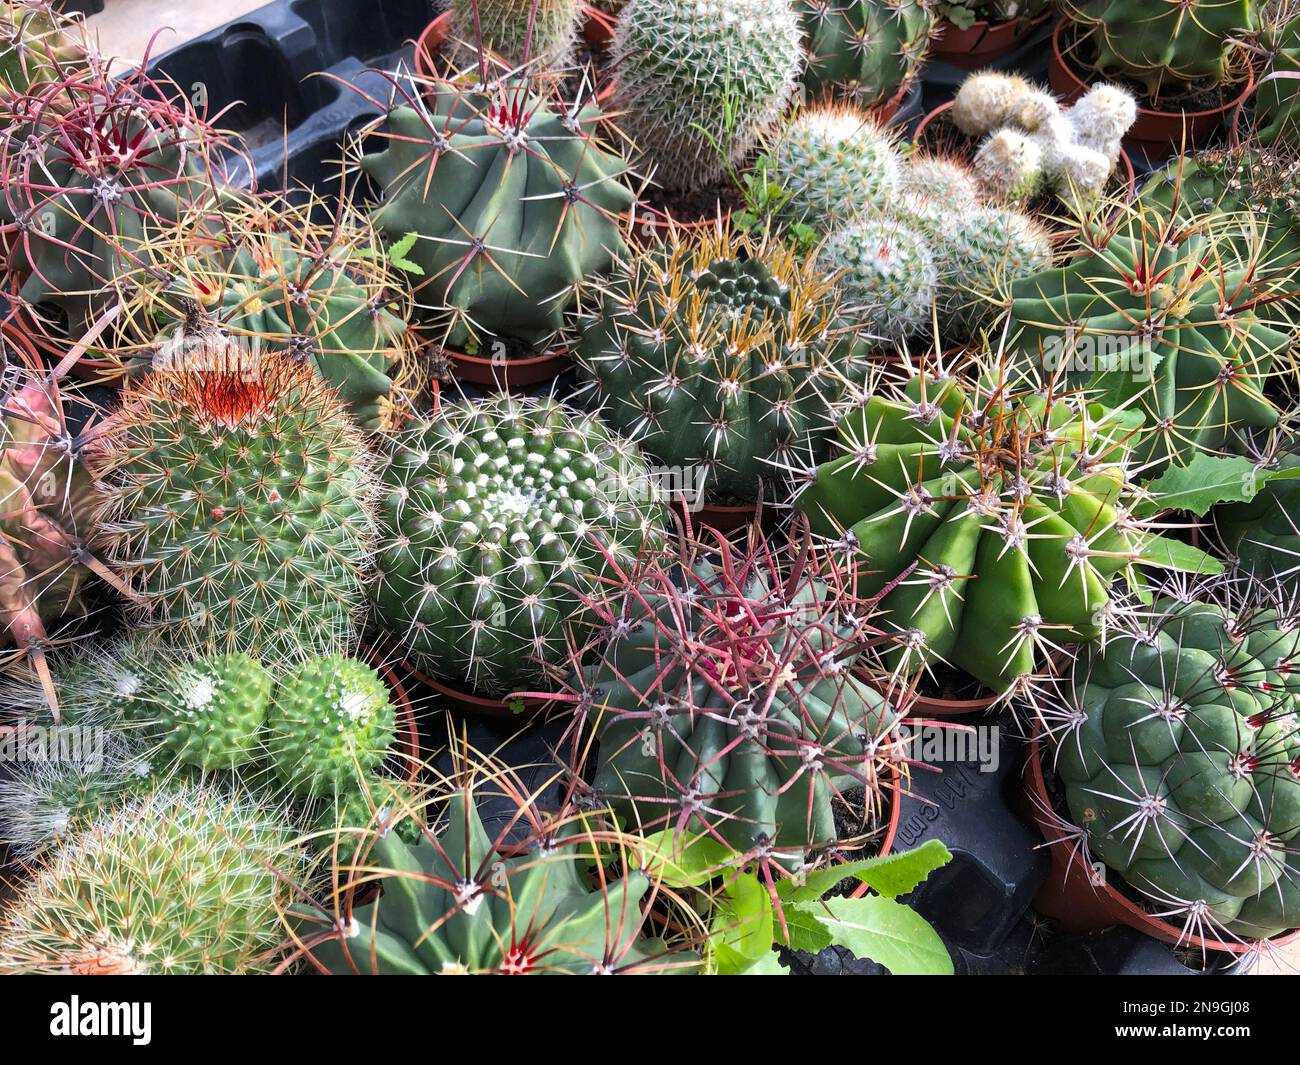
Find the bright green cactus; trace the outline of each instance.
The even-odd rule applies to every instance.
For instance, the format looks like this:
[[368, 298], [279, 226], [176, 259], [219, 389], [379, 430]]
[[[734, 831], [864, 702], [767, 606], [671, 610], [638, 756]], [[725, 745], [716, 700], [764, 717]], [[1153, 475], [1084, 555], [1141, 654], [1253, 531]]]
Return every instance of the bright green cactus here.
[[845, 299], [845, 311], [863, 324], [866, 333], [885, 341], [898, 341], [927, 329], [937, 293], [938, 278], [929, 243], [902, 221], [870, 219], [852, 222], [829, 237], [818, 258], [822, 268], [835, 277]]
[[913, 82], [923, 64], [937, 19], [931, 0], [797, 0], [809, 58], [802, 81], [812, 95], [827, 93], [852, 97], [866, 105], [886, 103]]
[[267, 721], [267, 754], [276, 777], [292, 791], [301, 795], [322, 796], [352, 792], [358, 785], [358, 778], [380, 768], [394, 739], [397, 713], [386, 685], [375, 668], [343, 655], [329, 655], [305, 661], [277, 680]]
[[[1253, 500], [1216, 507], [1214, 519], [1225, 550], [1236, 559], [1242, 569], [1262, 579], [1281, 582], [1287, 591], [1300, 587], [1300, 480], [1281, 479], [1267, 482]], [[1289, 448], [1266, 458], [1264, 465], [1267, 470], [1300, 470], [1300, 454]]]
[[208, 770], [233, 768], [249, 763], [259, 752], [260, 734], [270, 700], [272, 677], [261, 664], [244, 653], [198, 657], [163, 670], [147, 696], [155, 727], [162, 738], [164, 746], [180, 763]]
[[275, 949], [284, 938], [280, 915], [293, 899], [301, 861], [290, 828], [257, 797], [231, 796], [211, 787], [177, 785], [146, 794], [99, 818], [61, 844], [21, 887], [0, 921], [0, 973], [131, 974], [236, 974], [266, 972], [276, 965]]
[[1104, 647], [1080, 657], [1067, 681], [1064, 703], [1048, 718], [1057, 769], [1073, 822], [1085, 831], [1090, 852], [1151, 900], [1155, 913], [1184, 922], [1189, 933], [1261, 939], [1300, 925], [1300, 894], [1291, 842], [1300, 831], [1300, 737], [1295, 726], [1300, 703], [1300, 629], [1272, 611], [1166, 598], [1143, 612], [1139, 632], [1113, 634]]
[[380, 138], [387, 147], [363, 157], [361, 167], [382, 187], [384, 202], [374, 215], [375, 226], [393, 243], [418, 234], [405, 256], [421, 270], [417, 300], [448, 312], [448, 344], [457, 345], [491, 336], [539, 344], [562, 327], [583, 283], [608, 267], [624, 247], [620, 219], [634, 203], [624, 179], [626, 165], [622, 157], [596, 137], [603, 115], [594, 107], [582, 107], [576, 114], [560, 113], [531, 91], [527, 80], [509, 80], [484, 93], [443, 84], [428, 92], [422, 109], [403, 106], [393, 111]]
[[803, 57], [799, 22], [790, 0], [630, 0], [620, 15], [612, 52], [619, 89], [614, 103], [622, 127], [641, 154], [643, 171], [667, 189], [704, 188], [724, 175], [729, 164], [740, 164], [762, 134], [777, 122], [793, 96]]
[[312, 947], [315, 963], [336, 974], [594, 974], [671, 971], [695, 964], [689, 955], [672, 955], [660, 942], [644, 937], [641, 903], [651, 883], [643, 873], [631, 869], [618, 879], [595, 886], [587, 867], [607, 861], [594, 840], [580, 833], [549, 842], [545, 852], [532, 851], [511, 857], [499, 856], [485, 831], [471, 794], [455, 793], [448, 802], [443, 831], [412, 846], [396, 831], [376, 838], [365, 865], [382, 870], [383, 893], [376, 901], [357, 908], [347, 926]]
[[543, 663], [564, 652], [564, 627], [577, 608], [577, 594], [612, 563], [626, 565], [661, 539], [668, 516], [638, 449], [607, 430], [594, 415], [584, 415], [554, 401], [503, 397], [444, 405], [435, 418], [414, 423], [396, 439], [385, 473], [378, 578], [371, 586], [377, 620], [425, 672], [502, 696], [538, 680]]
[[710, 502], [753, 503], [761, 488], [812, 452], [824, 452], [835, 407], [865, 375], [869, 347], [840, 315], [838, 295], [815, 261], [774, 240], [752, 240], [724, 228], [721, 232], [673, 233], [667, 244], [639, 251], [624, 261], [607, 285], [601, 306], [586, 325], [577, 354], [579, 369], [610, 425], [636, 439], [646, 452], [681, 475], [684, 485]]
[[130, 384], [94, 441], [89, 458], [105, 498], [99, 524], [106, 549], [134, 590], [133, 611], [138, 624], [173, 641], [216, 652], [244, 651], [272, 661], [332, 651], [352, 637], [371, 548], [373, 465], [356, 426], [311, 369], [271, 355], [247, 365], [225, 348], [211, 348], [212, 370], [158, 371]]
[[450, 0], [455, 35], [476, 51], [479, 44], [515, 67], [526, 60], [553, 69], [563, 69], [571, 64], [582, 6], [579, 0]]

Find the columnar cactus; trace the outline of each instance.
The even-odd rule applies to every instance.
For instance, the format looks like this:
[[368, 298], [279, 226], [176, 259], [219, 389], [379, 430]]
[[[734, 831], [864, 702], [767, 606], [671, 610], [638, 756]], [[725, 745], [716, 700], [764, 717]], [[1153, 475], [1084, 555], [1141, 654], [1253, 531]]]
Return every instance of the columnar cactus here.
[[374, 467], [356, 426], [311, 369], [272, 355], [244, 363], [242, 353], [213, 347], [210, 370], [157, 371], [126, 387], [120, 409], [110, 415], [93, 441], [89, 459], [103, 493], [98, 533], [118, 569], [134, 587], [133, 616], [140, 626], [179, 642], [218, 652], [244, 651], [274, 661], [334, 650], [353, 636], [355, 615], [362, 604], [373, 526]]
[[753, 502], [761, 484], [779, 476], [783, 467], [803, 461], [809, 451], [823, 453], [836, 405], [866, 373], [868, 346], [841, 316], [837, 293], [817, 263], [775, 240], [744, 238], [725, 228], [721, 232], [671, 233], [666, 246], [636, 251], [618, 265], [597, 312], [587, 321], [577, 356], [580, 371], [609, 424], [637, 440], [656, 459], [687, 474], [710, 501]]
[[59, 846], [9, 905], [0, 927], [0, 973], [117, 974], [239, 974], [269, 971], [275, 963], [274, 950], [282, 938], [280, 915], [291, 900], [301, 862], [289, 826], [255, 797], [232, 796], [209, 786], [179, 785], [141, 796], [103, 816]]
[[1131, 633], [1120, 633], [1079, 659], [1049, 720], [1056, 772], [1062, 780], [1071, 817], [1085, 833], [1090, 851], [1132, 886], [1151, 898], [1154, 912], [1185, 922], [1188, 933], [1255, 939], [1300, 926], [1300, 890], [1291, 842], [1300, 831], [1300, 734], [1295, 726], [1300, 703], [1300, 633], [1294, 619], [1266, 610], [1169, 599], [1157, 601]]
[[852, 222], [832, 235], [821, 250], [819, 262], [823, 269], [835, 276], [845, 298], [845, 311], [861, 321], [871, 336], [894, 343], [925, 329], [930, 322], [937, 292], [938, 278], [929, 243], [903, 222], [877, 218]]
[[867, 106], [887, 102], [911, 84], [923, 65], [936, 21], [932, 0], [797, 0], [808, 56], [803, 82], [812, 95], [830, 94], [849, 97]]
[[582, 6], [578, 0], [451, 0], [450, 9], [453, 15], [454, 33], [469, 45], [490, 50], [514, 66], [526, 61], [554, 68], [563, 68], [571, 62]]
[[613, 48], [613, 61], [619, 85], [615, 104], [622, 126], [642, 155], [646, 172], [667, 189], [699, 189], [722, 177], [729, 163], [741, 163], [763, 132], [775, 125], [794, 93], [803, 58], [800, 25], [791, 0], [631, 0], [621, 12]]
[[415, 423], [395, 439], [385, 472], [378, 577], [371, 587], [378, 620], [421, 669], [490, 695], [509, 694], [540, 678], [543, 663], [564, 652], [564, 625], [577, 610], [579, 593], [611, 564], [626, 565], [661, 539], [667, 515], [637, 448], [607, 430], [595, 416], [580, 414], [554, 401], [502, 397], [444, 405], [435, 418]]
[[487, 88], [467, 88], [457, 83], [438, 83], [390, 114], [384, 130], [374, 134], [386, 147], [361, 158], [361, 168], [381, 185], [384, 201], [373, 217], [376, 226], [392, 244], [418, 234], [406, 255], [423, 273], [416, 299], [448, 313], [447, 342], [454, 345], [495, 336], [532, 343], [542, 342], [562, 327], [584, 281], [606, 269], [623, 248], [620, 218], [634, 203], [623, 158], [599, 139], [600, 110], [584, 106], [565, 113], [553, 109], [526, 79], [507, 78]]

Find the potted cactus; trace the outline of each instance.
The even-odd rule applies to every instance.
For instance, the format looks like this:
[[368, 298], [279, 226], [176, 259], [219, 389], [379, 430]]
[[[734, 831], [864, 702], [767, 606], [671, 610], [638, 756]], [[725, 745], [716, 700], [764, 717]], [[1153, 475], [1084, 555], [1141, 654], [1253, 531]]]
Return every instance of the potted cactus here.
[[1051, 0], [938, 0], [939, 21], [932, 48], [932, 57], [937, 61], [945, 62], [966, 70], [975, 70], [989, 65], [1016, 49], [1039, 26], [1051, 16]]

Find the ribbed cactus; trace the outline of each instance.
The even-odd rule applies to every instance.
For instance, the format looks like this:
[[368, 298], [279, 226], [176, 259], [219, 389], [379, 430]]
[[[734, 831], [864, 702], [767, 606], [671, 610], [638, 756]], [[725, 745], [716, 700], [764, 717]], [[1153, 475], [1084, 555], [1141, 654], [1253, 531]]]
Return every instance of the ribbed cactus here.
[[612, 53], [619, 89], [614, 105], [620, 113], [619, 123], [641, 154], [641, 168], [667, 189], [703, 188], [723, 176], [729, 163], [741, 163], [762, 133], [774, 126], [793, 96], [803, 59], [800, 25], [791, 0], [630, 0], [620, 15]]
[[58, 12], [52, 0], [4, 0], [0, 5], [0, 101], [8, 101], [21, 96], [59, 77], [62, 71], [75, 69], [83, 60], [85, 48], [84, 29], [78, 20]]
[[1264, 26], [1258, 44], [1267, 57], [1263, 76], [1268, 79], [1261, 84], [1253, 99], [1258, 129], [1257, 138], [1264, 147], [1282, 146], [1292, 143], [1300, 132], [1300, 76], [1300, 14], [1293, 14], [1289, 21]]
[[820, 252], [819, 265], [835, 277], [844, 296], [845, 311], [861, 323], [867, 335], [894, 343], [928, 328], [937, 292], [938, 276], [928, 242], [904, 222], [877, 218], [853, 222], [833, 233]]
[[461, 346], [472, 337], [498, 336], [538, 344], [562, 327], [583, 283], [606, 268], [623, 247], [620, 218], [633, 203], [623, 158], [599, 139], [600, 111], [586, 106], [571, 114], [553, 109], [525, 79], [506, 79], [483, 91], [441, 83], [427, 90], [425, 100], [393, 110], [383, 131], [374, 135], [385, 147], [362, 158], [361, 168], [382, 187], [384, 201], [373, 217], [375, 225], [391, 243], [419, 234], [406, 256], [423, 271], [416, 300], [447, 313], [448, 343]]
[[0, 922], [0, 973], [117, 974], [239, 974], [269, 971], [275, 964], [275, 948], [282, 939], [280, 914], [293, 899], [300, 861], [289, 826], [256, 797], [229, 796], [213, 788], [176, 785], [143, 796], [99, 818], [61, 844], [22, 887]]
[[[1284, 589], [1291, 592], [1300, 587], [1300, 482], [1288, 479], [1266, 482], [1253, 500], [1217, 507], [1214, 520], [1225, 550], [1236, 559], [1241, 569], [1262, 579], [1281, 582]], [[1294, 470], [1300, 467], [1300, 455], [1292, 448], [1284, 448], [1274, 455], [1264, 457], [1267, 470]]]
[[808, 56], [803, 82], [809, 93], [852, 97], [862, 105], [884, 104], [905, 88], [919, 75], [937, 19], [931, 0], [797, 0]]
[[498, 55], [514, 67], [526, 61], [561, 70], [571, 63], [582, 5], [578, 0], [450, 0], [455, 36], [476, 50], [480, 46]]
[[1151, 898], [1151, 909], [1167, 919], [1181, 920], [1189, 933], [1261, 939], [1300, 925], [1300, 893], [1291, 842], [1300, 831], [1300, 736], [1295, 728], [1300, 701], [1300, 633], [1293, 619], [1268, 611], [1162, 599], [1144, 612], [1134, 633], [1114, 633], [1105, 646], [1080, 658], [1064, 686], [1062, 703], [1049, 718], [1055, 770], [1063, 782], [1071, 819], [1086, 832], [1089, 850], [1129, 884]]
[[384, 890], [376, 901], [357, 908], [343, 929], [314, 937], [309, 926], [303, 931], [316, 964], [330, 973], [397, 975], [454, 974], [599, 974], [671, 971], [695, 964], [689, 955], [672, 955], [662, 943], [644, 936], [642, 901], [651, 884], [643, 873], [630, 869], [617, 879], [593, 881], [587, 866], [607, 861], [595, 839], [579, 831], [542, 850], [504, 858], [493, 848], [470, 793], [455, 793], [447, 803], [443, 830], [412, 845], [397, 830], [376, 838], [364, 864], [379, 871]]
[[836, 406], [865, 375], [869, 348], [841, 315], [835, 288], [817, 265], [776, 240], [747, 238], [724, 228], [723, 232], [671, 233], [668, 244], [634, 252], [609, 280], [601, 305], [586, 325], [577, 354], [578, 367], [608, 423], [637, 440], [652, 457], [683, 474], [710, 502], [754, 502], [761, 484], [780, 477], [782, 469], [824, 450]]
[[310, 367], [288, 363], [281, 355], [241, 363], [241, 355], [216, 346], [210, 351], [212, 370], [158, 371], [130, 384], [92, 444], [90, 463], [102, 488], [101, 535], [107, 551], [135, 590], [133, 615], [137, 623], [174, 641], [218, 652], [246, 651], [273, 661], [334, 650], [353, 636], [355, 616], [361, 605], [372, 534], [373, 465], [356, 426]]
[[613, 562], [625, 566], [662, 537], [667, 513], [637, 448], [607, 430], [598, 419], [553, 401], [502, 397], [444, 405], [435, 418], [415, 423], [395, 439], [384, 477], [381, 544], [377, 557], [378, 578], [371, 586], [377, 620], [422, 670], [495, 696], [522, 689], [541, 676], [541, 664], [564, 652], [564, 627], [577, 609], [577, 595]]

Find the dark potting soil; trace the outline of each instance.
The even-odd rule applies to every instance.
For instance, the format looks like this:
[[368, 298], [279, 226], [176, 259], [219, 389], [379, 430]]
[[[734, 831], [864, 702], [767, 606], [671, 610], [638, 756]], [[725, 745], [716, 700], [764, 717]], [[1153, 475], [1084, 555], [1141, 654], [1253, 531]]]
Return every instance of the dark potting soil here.
[[717, 218], [720, 206], [723, 216], [744, 206], [742, 193], [728, 177], [724, 176], [721, 180], [704, 187], [685, 191], [668, 191], [657, 188], [648, 188], [643, 195], [643, 203], [653, 210], [667, 215], [676, 221], [685, 223]]
[[946, 665], [938, 664], [922, 677], [917, 689], [919, 695], [930, 698], [953, 700], [971, 700], [986, 697], [990, 694], [988, 690], [964, 673]]
[[1242, 87], [1240, 82], [1218, 83], [1206, 78], [1190, 83], [1170, 82], [1156, 95], [1150, 94], [1143, 83], [1120, 75], [1102, 75], [1094, 66], [1097, 54], [1096, 43], [1090, 38], [1071, 44], [1068, 38], [1063, 42], [1062, 53], [1066, 61], [1083, 80], [1090, 83], [1104, 81], [1121, 87], [1133, 94], [1140, 107], [1165, 112], [1196, 112], [1216, 109], [1231, 101], [1240, 93]]

